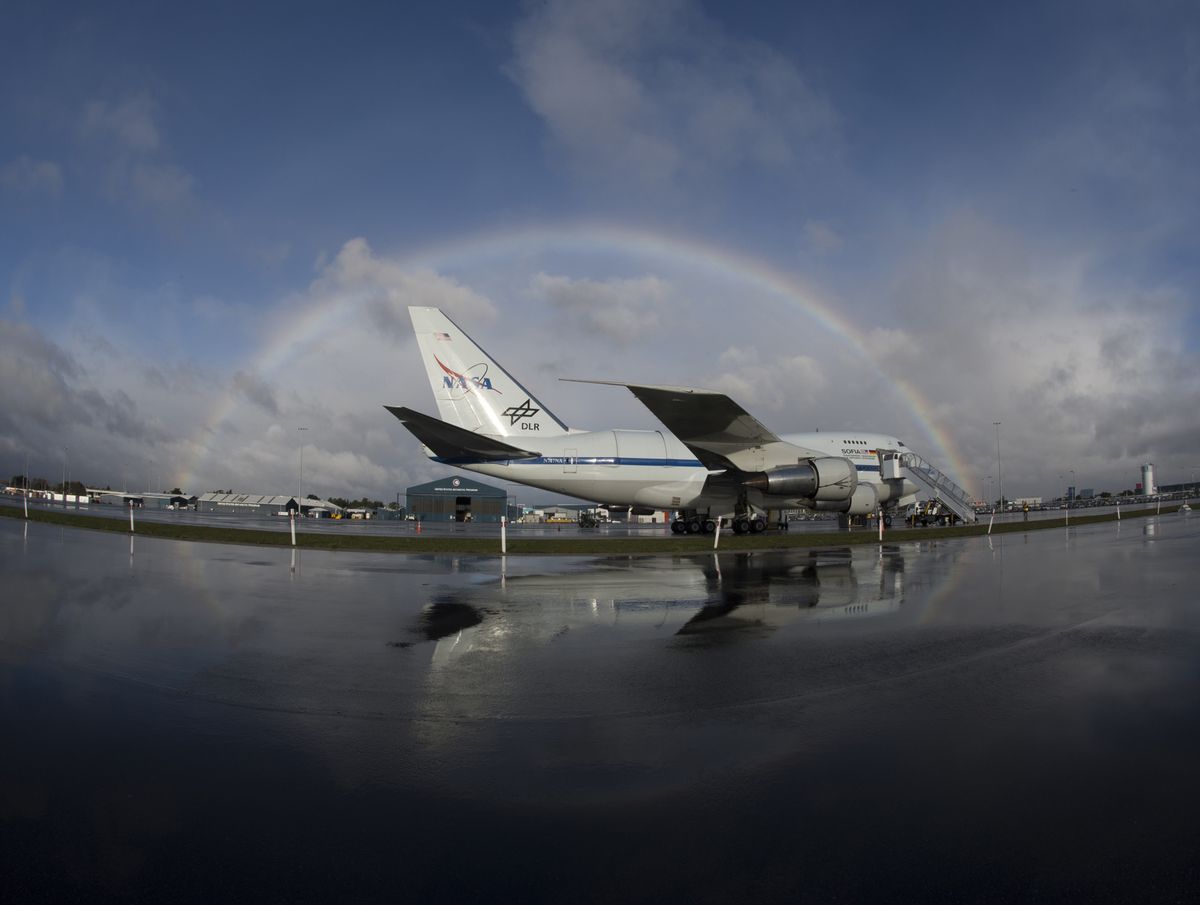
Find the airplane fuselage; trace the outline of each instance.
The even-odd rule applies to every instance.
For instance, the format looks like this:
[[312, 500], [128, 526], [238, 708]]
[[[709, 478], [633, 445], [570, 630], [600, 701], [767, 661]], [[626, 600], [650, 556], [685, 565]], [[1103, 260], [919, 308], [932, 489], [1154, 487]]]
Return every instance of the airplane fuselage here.
[[[656, 509], [709, 511], [714, 516], [732, 513], [738, 501], [738, 489], [721, 483], [718, 471], [710, 471], [675, 437], [666, 431], [611, 430], [603, 431], [576, 431], [558, 436], [540, 437], [528, 444], [541, 454], [536, 458], [485, 463], [459, 461], [431, 455], [431, 459], [499, 479], [511, 481], [586, 500]], [[779, 438], [810, 457], [837, 457], [849, 460], [857, 471], [859, 483], [873, 485], [879, 503], [890, 507], [918, 491], [916, 485], [904, 479], [883, 480], [880, 469], [880, 451], [905, 451], [905, 445], [895, 438], [875, 433], [847, 432], [789, 434]], [[802, 508], [805, 500], [782, 497], [751, 489], [747, 492], [747, 502], [759, 509]]]

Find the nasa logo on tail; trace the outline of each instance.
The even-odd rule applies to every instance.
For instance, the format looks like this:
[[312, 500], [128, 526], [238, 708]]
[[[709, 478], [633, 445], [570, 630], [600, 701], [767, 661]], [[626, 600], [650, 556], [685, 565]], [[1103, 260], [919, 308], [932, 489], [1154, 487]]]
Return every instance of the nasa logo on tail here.
[[478, 389], [491, 391], [503, 395], [500, 391], [493, 386], [491, 380], [487, 375], [488, 368], [487, 364], [482, 362], [472, 366], [464, 373], [457, 372], [450, 368], [434, 355], [435, 360], [443, 371], [443, 388], [452, 391], [459, 391], [463, 394]]

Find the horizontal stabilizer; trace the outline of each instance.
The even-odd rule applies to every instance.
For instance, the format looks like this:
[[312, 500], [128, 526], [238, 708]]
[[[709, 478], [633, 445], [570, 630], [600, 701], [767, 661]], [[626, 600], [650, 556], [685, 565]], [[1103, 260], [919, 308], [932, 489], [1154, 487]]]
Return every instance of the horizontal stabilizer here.
[[517, 460], [539, 457], [540, 453], [515, 447], [496, 439], [469, 431], [405, 407], [385, 406], [412, 433], [437, 456], [456, 459], [467, 458], [480, 462], [493, 461]]

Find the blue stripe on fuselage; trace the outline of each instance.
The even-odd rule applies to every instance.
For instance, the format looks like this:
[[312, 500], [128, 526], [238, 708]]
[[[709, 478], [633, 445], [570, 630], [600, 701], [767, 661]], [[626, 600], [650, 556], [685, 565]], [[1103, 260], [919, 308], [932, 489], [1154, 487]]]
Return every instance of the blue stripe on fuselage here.
[[[534, 465], [582, 465], [703, 468], [702, 463], [694, 459], [673, 459], [595, 456], [568, 457], [563, 456], [544, 456], [534, 458], [505, 461], [509, 466]], [[433, 461], [449, 465], [502, 464], [494, 460], [485, 462], [472, 457], [433, 457]], [[869, 465], [855, 464], [857, 472], [879, 473], [880, 469], [878, 465]]]
[[444, 464], [454, 465], [471, 464], [506, 464], [513, 466], [528, 465], [577, 465], [676, 467], [704, 467], [698, 460], [690, 459], [639, 458], [602, 456], [544, 456], [528, 459], [492, 461], [485, 462], [472, 457], [432, 457], [434, 461]]

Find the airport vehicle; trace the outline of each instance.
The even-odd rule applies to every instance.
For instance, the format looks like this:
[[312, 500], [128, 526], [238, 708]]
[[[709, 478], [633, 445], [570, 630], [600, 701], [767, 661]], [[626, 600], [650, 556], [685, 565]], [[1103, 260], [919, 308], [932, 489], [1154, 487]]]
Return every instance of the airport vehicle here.
[[953, 526], [958, 520], [956, 514], [937, 499], [918, 501], [912, 504], [907, 511], [905, 521], [914, 526], [918, 523], [924, 527], [933, 524], [943, 526]]
[[407, 407], [385, 406], [425, 446], [427, 455], [436, 461], [494, 477], [605, 504], [676, 511], [672, 531], [712, 533], [719, 518], [730, 517], [736, 534], [766, 530], [765, 514], [772, 510], [798, 509], [858, 516], [910, 503], [920, 488], [936, 487], [937, 496], [956, 498], [961, 517], [974, 521], [969, 495], [894, 437], [874, 432], [845, 431], [777, 436], [725, 394], [695, 388], [594, 380], [577, 381], [627, 387], [665, 426], [664, 430], [582, 430], [569, 428], [437, 308], [413, 306], [409, 312], [440, 417], [436, 418]]

